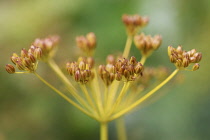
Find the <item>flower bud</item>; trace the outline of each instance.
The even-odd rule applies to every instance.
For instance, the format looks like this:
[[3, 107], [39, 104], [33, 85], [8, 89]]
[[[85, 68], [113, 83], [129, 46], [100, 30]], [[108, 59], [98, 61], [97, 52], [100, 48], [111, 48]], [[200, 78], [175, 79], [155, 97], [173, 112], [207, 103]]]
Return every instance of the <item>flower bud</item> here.
[[118, 72], [116, 74], [116, 79], [117, 81], [121, 81], [122, 79], [122, 74]]
[[32, 62], [31, 59], [30, 59], [26, 57], [24, 58], [23, 59], [23, 65], [28, 68], [32, 66]]
[[195, 63], [193, 66], [192, 70], [194, 71], [199, 69], [200, 66], [199, 63]]
[[24, 57], [22, 58], [27, 57], [28, 57], [28, 51], [27, 50], [23, 48], [21, 51], [21, 57]]
[[80, 81], [81, 75], [79, 70], [78, 69], [75, 73], [75, 77], [74, 75], [75, 79], [75, 81], [78, 82]]
[[36, 59], [32, 53], [29, 53], [28, 56], [32, 63], [35, 63], [36, 61]]
[[17, 61], [16, 65], [19, 70], [25, 70], [26, 68], [22, 62], [21, 61]]
[[92, 32], [91, 32], [87, 34], [86, 37], [88, 41], [88, 46], [89, 44], [90, 48], [95, 48], [96, 44], [96, 37], [94, 33]]
[[42, 55], [42, 49], [38, 47], [34, 50], [34, 55], [37, 60], [40, 60]]
[[12, 64], [7, 64], [5, 67], [6, 71], [10, 74], [16, 73], [15, 72], [15, 70], [14, 66], [10, 65]]

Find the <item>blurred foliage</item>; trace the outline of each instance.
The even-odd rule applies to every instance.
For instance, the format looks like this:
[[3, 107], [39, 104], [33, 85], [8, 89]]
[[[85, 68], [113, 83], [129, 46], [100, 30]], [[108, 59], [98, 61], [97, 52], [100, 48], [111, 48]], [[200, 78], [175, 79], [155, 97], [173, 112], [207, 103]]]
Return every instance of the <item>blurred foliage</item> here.
[[[186, 50], [194, 48], [203, 53], [203, 58], [200, 70], [193, 72], [181, 72], [185, 77], [185, 82], [174, 86], [169, 84], [170, 90], [166, 86], [158, 92], [159, 94], [165, 90], [169, 93], [158, 101], [126, 116], [126, 122], [129, 140], [161, 140], [165, 139], [176, 140], [206, 140], [210, 139], [210, 112], [208, 107], [210, 106], [209, 85], [209, 79], [210, 75], [208, 71], [210, 68], [209, 61], [210, 57], [209, 53], [210, 35], [210, 0], [204, 0], [200, 1], [194, 0], [161, 0], [157, 1], [129, 0], [100, 0], [96, 1], [68, 0], [1, 0], [0, 3], [0, 61], [0, 77], [1, 81], [0, 92], [0, 140], [31, 140], [44, 139], [48, 140], [87, 139], [98, 139], [99, 135], [99, 128], [98, 123], [87, 117], [67, 103], [32, 75], [9, 75], [4, 70], [4, 65], [8, 63], [10, 55], [14, 52], [18, 52], [22, 48], [28, 48], [33, 40], [38, 37], [44, 37], [50, 34], [57, 34], [61, 36], [61, 41], [59, 49], [55, 59], [62, 68], [67, 60], [75, 58], [78, 53], [74, 41], [74, 37], [92, 31], [96, 33], [98, 40], [98, 45], [96, 57], [99, 61], [103, 61], [107, 54], [112, 53], [117, 53], [123, 49], [125, 42], [126, 36], [123, 25], [121, 22], [121, 17], [123, 13], [146, 15], [150, 17], [150, 25], [143, 30], [146, 34], [161, 34], [163, 38], [163, 44], [159, 50], [154, 55], [148, 59], [146, 65], [153, 66], [164, 65], [174, 70], [174, 65], [169, 63], [166, 51], [166, 46], [171, 45], [176, 46], [181, 44]], [[63, 88], [58, 81], [43, 63], [39, 68], [39, 72], [55, 84]], [[110, 123], [110, 136], [113, 140], [116, 139], [114, 124]], [[140, 58], [139, 52], [133, 47], [131, 52]]]

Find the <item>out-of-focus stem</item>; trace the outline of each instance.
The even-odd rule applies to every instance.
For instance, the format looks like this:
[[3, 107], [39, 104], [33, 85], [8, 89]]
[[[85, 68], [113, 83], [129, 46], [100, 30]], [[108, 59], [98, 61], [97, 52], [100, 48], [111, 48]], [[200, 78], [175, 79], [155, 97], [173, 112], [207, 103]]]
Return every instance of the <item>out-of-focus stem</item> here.
[[143, 66], [146, 61], [147, 57], [146, 55], [142, 55], [142, 57], [140, 61], [140, 62]]
[[130, 82], [125, 82], [122, 89], [121, 90], [121, 91], [118, 96], [113, 106], [112, 107], [110, 112], [109, 113], [110, 116], [116, 109], [119, 105], [127, 91], [129, 86], [130, 86]]
[[67, 78], [63, 73], [56, 63], [55, 63], [53, 59], [49, 59], [47, 62], [47, 63], [50, 67], [58, 76], [63, 82], [65, 85], [69, 87], [69, 89], [74, 91], [75, 93], [76, 90]]
[[59, 95], [67, 101], [74, 106], [87, 115], [97, 120], [99, 119], [97, 118], [90, 113], [86, 110], [80, 106], [75, 102], [72, 100], [67, 96], [53, 86], [41, 77], [39, 74], [35, 73], [34, 73], [41, 81], [53, 90]]
[[118, 112], [114, 115], [112, 117], [109, 121], [116, 119], [128, 112], [132, 110], [132, 109], [136, 107], [141, 103], [151, 96], [152, 95], [158, 90], [162, 87], [168, 82], [178, 73], [179, 69], [175, 69], [177, 70], [173, 70], [175, 71], [170, 75], [162, 82], [157, 86], [145, 95], [132, 104], [126, 108], [121, 110], [121, 111]]
[[115, 121], [116, 126], [117, 130], [117, 132], [118, 140], [127, 140], [126, 131], [125, 122], [123, 118], [121, 117], [119, 118]]
[[127, 38], [125, 48], [124, 47], [123, 57], [126, 58], [128, 57], [132, 43], [132, 40], [133, 36], [132, 35], [128, 35]]
[[76, 89], [75, 89], [67, 78], [63, 73], [56, 63], [52, 60], [54, 59], [49, 59], [47, 62], [47, 63], [50, 67], [58, 76], [61, 80], [66, 86], [68, 90], [75, 99], [81, 104], [90, 110], [92, 110], [90, 107], [79, 94], [76, 93], [78, 93]]

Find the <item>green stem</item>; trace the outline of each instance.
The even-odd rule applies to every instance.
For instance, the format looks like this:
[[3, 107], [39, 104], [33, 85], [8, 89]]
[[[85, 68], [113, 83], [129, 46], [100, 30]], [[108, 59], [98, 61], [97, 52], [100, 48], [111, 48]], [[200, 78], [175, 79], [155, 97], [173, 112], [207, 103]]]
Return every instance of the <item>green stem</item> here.
[[47, 62], [50, 67], [51, 69], [52, 67], [52, 69], [64, 83], [66, 86], [67, 84], [67, 88], [68, 87], [75, 92], [76, 90], [65, 75], [63, 73], [58, 66], [54, 61], [55, 60], [51, 59]]
[[108, 126], [107, 122], [101, 122], [100, 127], [100, 140], [108, 140]]
[[140, 62], [143, 66], [146, 61], [147, 57], [146, 55], [142, 55], [142, 57], [140, 61]]
[[50, 67], [58, 76], [61, 80], [66, 86], [68, 90], [71, 94], [78, 102], [84, 106], [89, 110], [93, 110], [91, 108], [84, 100], [78, 93], [77, 95], [77, 91], [70, 82], [67, 78], [63, 73], [56, 63], [52, 60], [54, 59], [51, 59], [47, 61], [47, 62]]
[[133, 36], [132, 35], [128, 35], [127, 38], [125, 48], [123, 53], [123, 57], [126, 58], [128, 57], [132, 43], [132, 40]]
[[123, 89], [122, 87], [121, 91], [118, 96], [112, 108], [110, 113], [108, 114], [111, 115], [115, 110], [116, 112], [116, 110], [123, 98], [127, 91], [129, 86], [130, 86], [130, 82], [124, 82]]
[[45, 84], [53, 90], [59, 95], [71, 104], [84, 113], [89, 116], [97, 120], [99, 119], [97, 118], [90, 113], [86, 110], [80, 106], [72, 100], [67, 96], [61, 92], [45, 80], [38, 74], [34, 72], [35, 75]]

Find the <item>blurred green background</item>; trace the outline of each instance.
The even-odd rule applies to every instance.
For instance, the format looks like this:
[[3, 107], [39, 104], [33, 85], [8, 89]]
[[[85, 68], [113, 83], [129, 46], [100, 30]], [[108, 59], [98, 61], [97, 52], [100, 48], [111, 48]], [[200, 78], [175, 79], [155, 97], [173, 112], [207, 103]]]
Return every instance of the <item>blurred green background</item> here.
[[[5, 64], [10, 63], [10, 57], [13, 52], [19, 53], [21, 48], [28, 48], [35, 38], [40, 37], [44, 37], [51, 34], [57, 34], [61, 36], [60, 47], [55, 57], [56, 62], [63, 68], [66, 62], [72, 58], [76, 58], [78, 51], [75, 46], [74, 37], [78, 35], [82, 35], [91, 31], [96, 33], [98, 40], [98, 45], [96, 54], [97, 60], [103, 61], [107, 54], [122, 51], [126, 40], [126, 36], [123, 24], [121, 22], [121, 17], [123, 13], [146, 15], [150, 17], [150, 23], [143, 31], [147, 34], [161, 34], [163, 38], [163, 43], [160, 49], [153, 54], [148, 60], [146, 66], [154, 66], [163, 65], [169, 67], [172, 71], [175, 67], [169, 62], [167, 54], [167, 46], [171, 45], [175, 47], [181, 44], [187, 50], [194, 48], [203, 53], [203, 59], [200, 63], [201, 67], [198, 71], [192, 72], [180, 72], [184, 75], [185, 79], [182, 83], [174, 86], [168, 84], [169, 90], [166, 86], [158, 92], [165, 91], [169, 93], [156, 102], [139, 110], [131, 113], [125, 117], [128, 134], [128, 140], [210, 140], [210, 78], [209, 70], [210, 50], [210, 0], [161, 0], [156, 1], [142, 0], [97, 0], [93, 1], [71, 0], [0, 0], [0, 7], [0, 76], [0, 140], [35, 140], [39, 139], [52, 140], [97, 140], [99, 137], [99, 128], [98, 123], [74, 108], [42, 83], [37, 78], [32, 75], [27, 74], [21, 75], [13, 75], [7, 74], [4, 69]], [[39, 66], [39, 72], [55, 84], [60, 84], [44, 63]], [[115, 140], [116, 138], [114, 123], [110, 123], [110, 140]], [[138, 51], [133, 47], [131, 53], [140, 58]]]

